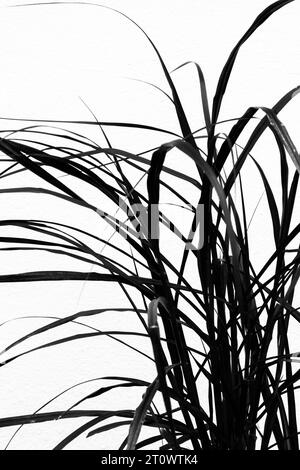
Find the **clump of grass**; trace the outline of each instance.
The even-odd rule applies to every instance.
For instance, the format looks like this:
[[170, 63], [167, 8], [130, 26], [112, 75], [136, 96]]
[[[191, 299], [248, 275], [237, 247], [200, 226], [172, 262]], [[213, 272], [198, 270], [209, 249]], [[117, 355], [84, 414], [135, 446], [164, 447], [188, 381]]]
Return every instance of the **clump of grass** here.
[[[270, 449], [299, 450], [296, 396], [300, 371], [294, 367], [297, 354], [290, 346], [290, 325], [300, 322], [299, 309], [293, 305], [299, 277], [299, 239], [300, 225], [295, 209], [300, 167], [299, 155], [278, 114], [300, 92], [300, 87], [290, 90], [271, 108], [248, 108], [239, 119], [235, 119], [229, 132], [223, 137], [216, 130], [223, 98], [239, 49], [270, 16], [293, 0], [280, 0], [267, 7], [256, 19], [232, 51], [221, 72], [211, 110], [208, 102], [204, 77], [201, 68], [197, 65], [204, 117], [204, 138], [192, 132], [173, 80], [156, 46], [140, 27], [156, 54], [169, 87], [172, 102], [183, 135], [175, 136], [167, 130], [141, 124], [69, 121], [63, 123], [101, 127], [106, 143], [105, 148], [72, 131], [59, 131], [62, 121], [52, 121], [53, 129], [44, 130], [42, 122], [1, 139], [0, 149], [9, 164], [4, 177], [20, 173], [32, 172], [48, 185], [0, 189], [0, 193], [27, 193], [52, 197], [93, 211], [116, 229], [116, 236], [126, 235], [126, 248], [78, 227], [46, 220], [1, 220], [0, 226], [23, 230], [24, 236], [0, 237], [4, 250], [43, 250], [96, 266], [95, 271], [48, 270], [1, 275], [0, 282], [77, 281], [98, 281], [100, 288], [105, 283], [118, 283], [132, 308], [116, 309], [109, 305], [55, 319], [6, 346], [5, 353], [11, 355], [1, 364], [5, 367], [19, 358], [46, 348], [96, 336], [108, 336], [132, 348], [128, 338], [135, 336], [151, 342], [156, 373], [151, 383], [137, 378], [117, 376], [101, 377], [110, 383], [79, 399], [70, 409], [47, 412], [40, 409], [34, 414], [1, 418], [0, 426], [22, 426], [28, 423], [83, 417], [90, 419], [57, 444], [56, 449], [62, 449], [82, 434], [90, 436], [127, 425], [128, 432], [119, 449], [136, 449], [160, 445], [160, 449]], [[176, 216], [171, 222], [161, 208], [157, 222], [171, 237], [175, 237], [180, 248], [170, 255], [162, 240], [141, 236], [134, 207], [144, 207], [147, 214], [159, 201], [163, 189], [178, 206], [190, 204], [192, 216], [188, 233], [193, 233], [198, 203], [202, 205], [204, 213], [203, 247], [187, 251], [188, 236], [181, 236]], [[273, 251], [257, 271], [248, 235], [249, 217], [243, 182], [243, 167], [250, 159], [256, 167], [267, 199], [267, 215], [271, 219]], [[73, 322], [88, 325], [88, 319], [110, 310], [133, 311], [140, 321], [141, 331], [91, 331], [67, 335], [14, 355], [14, 347], [42, 333], [57, 330]], [[150, 159], [145, 152], [137, 154], [113, 147], [106, 134], [106, 126], [127, 127], [170, 134], [170, 139], [153, 150]], [[280, 157], [281, 201], [270, 185], [268, 176], [251, 152], [267, 128], [273, 133], [276, 148], [270, 150]], [[139, 387], [144, 393], [135, 409], [101, 411], [101, 397], [112, 390]], [[126, 216], [124, 221], [92, 204], [76, 188], [76, 184], [69, 185], [57, 176], [57, 170], [91, 186]], [[166, 156], [177, 148], [183, 161], [180, 171], [166, 164]], [[126, 176], [133, 170], [148, 181], [144, 192]], [[92, 398], [100, 400], [98, 409], [80, 409], [80, 404]], [[184, 171], [186, 158], [192, 162], [196, 170], [196, 177]], [[110, 248], [109, 257], [93, 247], [94, 241]], [[140, 439], [141, 426], [153, 428], [151, 437]], [[185, 182], [186, 194], [176, 190], [177, 184]], [[238, 142], [253, 126], [244, 146]], [[198, 281], [189, 281], [191, 266]], [[192, 190], [197, 194], [196, 204], [189, 196]], [[265, 114], [263, 118], [254, 120], [259, 110]], [[180, 253], [179, 264], [173, 261]], [[55, 146], [47, 143], [54, 138]], [[119, 261], [127, 258], [127, 265]]]

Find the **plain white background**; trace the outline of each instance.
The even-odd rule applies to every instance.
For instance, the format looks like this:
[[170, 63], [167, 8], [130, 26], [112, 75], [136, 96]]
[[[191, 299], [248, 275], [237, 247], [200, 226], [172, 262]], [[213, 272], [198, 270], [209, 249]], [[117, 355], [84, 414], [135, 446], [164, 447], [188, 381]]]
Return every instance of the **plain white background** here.
[[[91, 115], [82, 100], [90, 107], [99, 120], [138, 122], [167, 128], [175, 132], [179, 130], [171, 105], [157, 90], [132, 78], [151, 82], [169, 91], [158, 60], [143, 34], [129, 22], [115, 13], [95, 6], [77, 5], [59, 5], [9, 8], [14, 2], [1, 0], [0, 21], [0, 117], [72, 120], [91, 119]], [[258, 14], [272, 2], [268, 0], [239, 1], [235, 0], [168, 0], [160, 1], [114, 0], [102, 4], [121, 10], [140, 24], [153, 40], [170, 70], [188, 60], [196, 61], [201, 65], [207, 84], [209, 99], [211, 103], [219, 74], [232, 48]], [[127, 375], [149, 380], [153, 379], [155, 371], [152, 363], [107, 338], [102, 337], [86, 342], [82, 341], [26, 356], [1, 368], [0, 417], [34, 412], [52, 397], [78, 382], [107, 375]], [[271, 17], [241, 49], [229, 84], [219, 119], [239, 117], [249, 106], [272, 106], [288, 91], [300, 83], [300, 37], [298, 25], [300, 2], [296, 0]], [[0, 284], [1, 322], [25, 315], [65, 315], [89, 308], [100, 308], [112, 303], [115, 307], [127, 305], [119, 290], [110, 286], [81, 283], [38, 284], [32, 286]], [[19, 217], [46, 218], [71, 223], [77, 221], [78, 225], [102, 235], [108, 233], [98, 226], [98, 218], [82, 209], [72, 212], [67, 204], [56, 205], [42, 199], [1, 195], [1, 219]], [[86, 420], [68, 421], [59, 423], [30, 425], [20, 431], [8, 448], [43, 449], [51, 448], [70, 431]], [[194, 131], [203, 125], [196, 71], [190, 66], [173, 74]], [[66, 261], [39, 255], [16, 255], [1, 253], [1, 273], [29, 271], [46, 265], [56, 270], [66, 266]], [[138, 152], [151, 145], [149, 134], [109, 129], [107, 133], [116, 147]], [[143, 394], [139, 392], [121, 391], [84, 406], [107, 409], [134, 408]], [[0, 350], [13, 340], [49, 320], [37, 319], [12, 321], [0, 328]], [[269, 226], [264, 217], [264, 201], [255, 214], [256, 224], [252, 231], [258, 261], [265, 253]], [[103, 449], [117, 446], [125, 435], [123, 430], [104, 436], [78, 439], [70, 448], [87, 448]], [[300, 149], [299, 116], [299, 98], [296, 98], [280, 116]], [[50, 404], [45, 410], [65, 409], [98, 386], [92, 383], [79, 387]], [[136, 321], [128, 314], [125, 318], [110, 312], [97, 320], [98, 327], [105, 329], [136, 327]], [[268, 137], [255, 153], [260, 163], [269, 171], [270, 180], [276, 185], [274, 154], [265, 153]], [[250, 177], [248, 190], [251, 203], [255, 207], [262, 191]], [[4, 448], [14, 429], [0, 429], [0, 447]], [[2, 120], [2, 129], [21, 127], [21, 123]], [[79, 326], [61, 329], [61, 335], [83, 331]], [[89, 130], [91, 137], [102, 143], [99, 131]], [[37, 339], [17, 350], [21, 351], [40, 343]], [[14, 185], [22, 185], [22, 176], [13, 180]], [[11, 180], [3, 179], [2, 187], [12, 185]], [[167, 137], [160, 136], [156, 146]], [[299, 338], [295, 330], [295, 348]], [[142, 347], [149, 353], [149, 343]]]

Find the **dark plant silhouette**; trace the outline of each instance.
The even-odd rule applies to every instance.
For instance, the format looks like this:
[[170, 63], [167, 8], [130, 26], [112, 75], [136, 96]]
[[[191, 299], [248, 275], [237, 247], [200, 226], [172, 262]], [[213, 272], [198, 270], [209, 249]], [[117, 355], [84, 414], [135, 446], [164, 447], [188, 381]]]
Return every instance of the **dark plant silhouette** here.
[[[278, 118], [279, 113], [299, 93], [300, 87], [290, 90], [271, 108], [248, 108], [240, 118], [232, 120], [232, 127], [227, 135], [219, 133], [219, 113], [230, 75], [240, 48], [271, 15], [294, 0], [280, 0], [267, 7], [256, 19], [231, 52], [220, 75], [211, 110], [207, 97], [205, 81], [200, 66], [196, 63], [202, 100], [204, 123], [200, 133], [192, 131], [172, 78], [157, 48], [143, 30], [123, 13], [116, 12], [139, 27], [156, 54], [167, 82], [182, 134], [177, 136], [167, 130], [140, 124], [117, 122], [113, 123], [65, 121], [66, 125], [99, 126], [106, 141], [105, 148], [75, 132], [57, 130], [63, 121], [52, 121], [53, 130], [45, 129], [41, 121], [1, 138], [0, 149], [8, 164], [6, 175], [33, 173], [44, 183], [35, 187], [0, 188], [0, 193], [27, 193], [57, 198], [93, 211], [117, 230], [113, 241], [99, 239], [96, 233], [87, 233], [82, 227], [59, 224], [48, 220], [0, 220], [0, 226], [23, 231], [23, 236], [0, 237], [3, 249], [45, 251], [95, 265], [95, 271], [50, 270], [0, 275], [0, 282], [28, 282], [51, 281], [98, 281], [100, 291], [103, 283], [118, 282], [142, 325], [139, 331], [126, 332], [151, 342], [157, 374], [151, 383], [137, 378], [117, 376], [102, 377], [109, 382], [77, 402], [71, 409], [0, 418], [0, 427], [86, 416], [89, 420], [56, 445], [56, 449], [62, 449], [84, 432], [88, 437], [121, 426], [128, 426], [127, 438], [120, 444], [120, 449], [137, 449], [159, 445], [163, 449], [270, 449], [298, 450], [298, 428], [296, 396], [300, 371], [293, 367], [296, 352], [290, 350], [289, 321], [300, 321], [299, 310], [292, 304], [299, 277], [299, 220], [294, 221], [300, 166], [299, 155], [286, 129]], [[191, 188], [196, 192], [203, 211], [203, 244], [202, 249], [185, 249], [190, 237], [181, 235], [176, 218], [170, 222], [161, 206], [158, 223], [164, 235], [175, 238], [182, 248], [170, 257], [159, 239], [143, 236], [134, 207], [143, 207], [146, 213], [159, 202], [162, 188], [180, 206], [190, 206], [190, 234], [195, 226], [198, 205], [190, 198]], [[243, 166], [249, 159], [255, 165], [264, 188], [273, 232], [273, 254], [267, 256], [259, 270], [254, 265], [248, 234], [249, 220], [243, 188]], [[21, 356], [37, 353], [40, 349], [95, 336], [107, 335], [127, 341], [123, 331], [85, 331], [76, 335], [60, 336], [60, 327], [75, 321], [84, 322], [106, 310], [114, 310], [113, 305], [102, 305], [100, 300], [99, 309], [82, 311], [64, 318], [54, 320], [6, 346], [4, 368]], [[130, 127], [164, 136], [160, 147], [137, 154], [113, 147], [106, 134], [107, 126]], [[280, 202], [274, 193], [266, 173], [251, 153], [259, 139], [268, 128], [273, 133], [275, 145], [270, 149], [280, 161]], [[135, 409], [101, 411], [101, 396], [115, 388], [140, 387], [142, 397]], [[57, 339], [14, 355], [14, 348], [30, 338], [56, 329]], [[101, 208], [92, 205], [76, 187], [78, 179], [99, 191]], [[148, 179], [144, 192], [134, 185], [129, 176], [131, 169]], [[178, 171], [165, 159], [174, 149], [182, 155], [182, 170]], [[80, 409], [80, 403], [97, 397], [98, 409]], [[123, 221], [104, 208], [106, 199], [124, 216]], [[140, 440], [141, 426], [153, 427], [153, 436]], [[95, 241], [110, 248], [109, 257], [92, 247]], [[192, 161], [196, 170], [193, 177], [184, 170], [186, 160]], [[71, 185], [57, 176], [57, 170], [72, 177]], [[116, 241], [117, 237], [126, 238], [127, 248], [125, 252]], [[252, 130], [245, 143], [240, 144], [242, 138], [252, 125]], [[185, 184], [185, 193], [176, 189], [179, 182]], [[191, 268], [198, 281], [189, 281]], [[255, 118], [258, 111], [265, 113], [262, 119]], [[56, 140], [55, 146], [49, 143], [54, 136]], [[200, 398], [205, 393], [207, 405]]]

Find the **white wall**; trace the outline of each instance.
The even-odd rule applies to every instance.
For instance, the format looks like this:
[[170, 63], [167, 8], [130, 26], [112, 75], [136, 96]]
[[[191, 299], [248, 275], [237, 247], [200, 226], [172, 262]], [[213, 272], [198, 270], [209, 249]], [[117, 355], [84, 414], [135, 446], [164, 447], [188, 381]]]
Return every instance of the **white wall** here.
[[[14, 2], [2, 0], [0, 19], [0, 117], [73, 120], [91, 119], [91, 115], [80, 99], [84, 100], [100, 120], [140, 122], [179, 131], [170, 103], [158, 92], [144, 84], [132, 81], [129, 77], [152, 82], [168, 91], [168, 87], [155, 54], [140, 31], [124, 18], [103, 8], [83, 5], [56, 5], [9, 8]], [[121, 10], [140, 24], [154, 41], [170, 70], [188, 60], [198, 61], [205, 75], [211, 104], [219, 73], [231, 49], [260, 11], [270, 4], [269, 0], [238, 1], [234, 0], [166, 0], [162, 1], [112, 0], [102, 4]], [[0, 417], [31, 413], [52, 397], [77, 382], [107, 375], [128, 375], [151, 380], [155, 373], [153, 364], [107, 338], [103, 337], [40, 352], [17, 360], [1, 368]], [[225, 119], [241, 115], [249, 105], [272, 106], [286, 92], [300, 83], [299, 55], [300, 39], [298, 24], [300, 3], [295, 1], [274, 15], [242, 48], [229, 83], [220, 118]], [[67, 315], [83, 309], [102, 307], [108, 304], [113, 296], [115, 307], [128, 305], [118, 289], [111, 291], [109, 286], [73, 283], [51, 284], [40, 283], [33, 286], [0, 284], [1, 310], [0, 322], [24, 315]], [[67, 204], [58, 205], [40, 198], [1, 195], [1, 219], [17, 217], [37, 218], [48, 217], [57, 221], [80, 222], [81, 227], [101, 233], [97, 218], [83, 210], [72, 212]], [[51, 448], [80, 422], [71, 420], [58, 424], [32, 425], [22, 429], [11, 444], [10, 448], [42, 449]], [[191, 67], [173, 73], [194, 130], [203, 126], [196, 72]], [[46, 265], [58, 270], [66, 261], [39, 255], [23, 256], [1, 253], [0, 273], [28, 271]], [[151, 145], [150, 136], [144, 132], [140, 138], [135, 131], [117, 132], [109, 128], [108, 133], [114, 145], [132, 151], [140, 151]], [[20, 335], [46, 323], [45, 319], [13, 321], [0, 328], [0, 350]], [[86, 406], [109, 408], [134, 408], [142, 394], [123, 391], [103, 397], [99, 406], [96, 401]], [[71, 447], [103, 449], [116, 446], [124, 434], [123, 430], [106, 436], [79, 440]], [[299, 117], [299, 97], [280, 116], [300, 149]], [[48, 406], [47, 410], [64, 409], [95, 388], [93, 383], [76, 388]], [[110, 312], [92, 323], [103, 329], [136, 327], [136, 321]], [[258, 260], [264, 253], [265, 225], [263, 201], [256, 214], [255, 236]], [[276, 183], [273, 156], [265, 153], [262, 145], [255, 155], [269, 172], [270, 180]], [[254, 207], [262, 191], [249, 183], [249, 197]], [[14, 429], [0, 429], [0, 448], [5, 446]], [[19, 127], [26, 124], [2, 120], [2, 129]], [[83, 331], [78, 325], [61, 330], [62, 334]], [[91, 136], [102, 144], [103, 140], [99, 131], [89, 130]], [[13, 184], [23, 185], [23, 176], [18, 176]], [[2, 186], [10, 186], [11, 179], [3, 179]], [[39, 344], [40, 339], [28, 343], [27, 347]], [[27, 177], [26, 184], [38, 182]], [[150, 346], [146, 343], [144, 350], [150, 352]]]

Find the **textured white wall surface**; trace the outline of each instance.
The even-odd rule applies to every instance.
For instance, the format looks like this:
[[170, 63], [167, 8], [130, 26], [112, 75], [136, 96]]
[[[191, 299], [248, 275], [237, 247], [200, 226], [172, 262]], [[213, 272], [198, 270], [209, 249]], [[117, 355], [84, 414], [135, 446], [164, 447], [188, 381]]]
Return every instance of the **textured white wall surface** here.
[[[84, 5], [47, 5], [10, 8], [15, 2], [0, 0], [0, 130], [28, 126], [29, 122], [7, 121], [1, 118], [76, 120], [93, 120], [89, 108], [99, 120], [138, 122], [179, 131], [171, 103], [156, 89], [140, 81], [150, 82], [168, 91], [168, 86], [157, 58], [143, 34], [125, 18], [107, 9]], [[150, 0], [103, 0], [103, 5], [118, 9], [136, 21], [149, 35], [156, 45], [170, 70], [189, 60], [198, 62], [204, 72], [211, 104], [219, 74], [232, 48], [258, 14], [270, 4], [270, 0]], [[32, 413], [53, 397], [76, 383], [109, 375], [135, 376], [141, 379], [154, 380], [155, 368], [151, 361], [109, 338], [95, 337], [39, 351], [22, 357], [0, 368], [0, 417]], [[300, 1], [296, 0], [272, 16], [241, 49], [230, 80], [219, 119], [238, 117], [250, 106], [272, 106], [288, 91], [300, 83]], [[47, 316], [60, 317], [85, 309], [130, 306], [118, 286], [94, 283], [64, 282], [65, 283], [0, 284], [1, 311], [0, 323], [29, 315], [34, 318], [14, 320], [0, 327], [0, 350], [19, 337], [47, 323]], [[99, 224], [99, 218], [80, 207], [74, 211], [68, 204], [41, 197], [13, 195], [0, 195], [0, 218], [43, 218], [76, 225], [100, 236], [110, 236], [112, 231]], [[9, 445], [10, 449], [50, 449], [85, 419], [24, 426]], [[2, 252], [0, 256], [0, 274], [45, 269], [85, 269], [79, 263], [54, 255], [35, 253], [26, 254]], [[196, 71], [189, 66], [172, 74], [194, 131], [204, 126]], [[83, 406], [107, 409], [135, 408], [143, 392], [124, 389], [95, 400]], [[107, 132], [113, 146], [135, 152], [151, 147], [151, 135], [109, 128]], [[133, 313], [122, 314], [111, 311], [88, 321], [91, 325], [103, 330], [126, 329], [136, 330], [139, 326]], [[266, 242], [269, 226], [265, 218], [266, 202], [263, 198], [255, 214], [251, 235], [255, 243], [255, 256], [258, 262], [268, 248]], [[123, 440], [126, 430], [121, 428], [106, 435], [79, 438], [68, 448], [83, 449], [103, 449], [116, 447]], [[44, 411], [66, 409], [104, 382], [98, 381], [78, 386], [45, 407]], [[274, 188], [278, 183], [274, 154], [266, 152], [273, 137], [267, 135], [257, 147], [255, 155], [266, 170]], [[300, 149], [299, 117], [300, 101], [297, 97], [280, 116]], [[16, 348], [15, 353], [28, 350], [44, 341], [89, 330], [81, 325], [72, 324], [41, 338], [32, 339]], [[254, 209], [262, 193], [262, 186], [256, 187], [257, 173], [250, 167], [247, 189], [250, 205]], [[22, 174], [12, 179], [1, 179], [0, 187], [36, 185], [39, 180]], [[5, 447], [16, 428], [0, 429], [0, 449]], [[144, 352], [151, 354], [149, 341], [131, 339], [129, 344], [142, 347]], [[103, 137], [98, 129], [86, 130], [91, 138], [103, 146]], [[169, 137], [160, 135], [153, 145], [162, 143]], [[299, 338], [296, 329], [293, 339], [296, 349]], [[90, 192], [91, 200], [98, 196]]]

